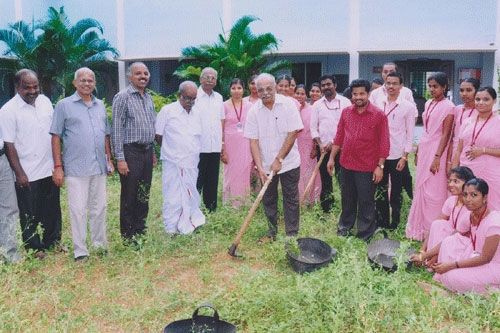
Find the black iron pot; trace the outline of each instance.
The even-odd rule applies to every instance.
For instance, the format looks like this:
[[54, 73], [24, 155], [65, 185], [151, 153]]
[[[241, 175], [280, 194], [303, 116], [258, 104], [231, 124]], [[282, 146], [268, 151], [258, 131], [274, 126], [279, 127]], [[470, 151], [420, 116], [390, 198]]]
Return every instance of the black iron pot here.
[[328, 265], [332, 262], [336, 255], [337, 251], [329, 246], [327, 243], [321, 240], [312, 238], [298, 238], [297, 242], [299, 249], [299, 253], [293, 253], [288, 245], [286, 248], [286, 255], [294, 271], [301, 273], [310, 272]]
[[[386, 230], [378, 229], [374, 235], [381, 232], [385, 238], [373, 240], [368, 244], [367, 251], [368, 258], [371, 264], [377, 267], [380, 267], [387, 271], [392, 272], [397, 270], [396, 258], [396, 254], [400, 247], [400, 242], [396, 240], [389, 239]], [[415, 253], [415, 249], [408, 249], [408, 255]], [[412, 263], [408, 260], [407, 264], [409, 267]]]
[[[212, 305], [208, 304], [204, 304], [195, 309], [191, 319], [186, 319], [173, 322], [168, 325], [164, 328], [164, 333], [232, 333], [236, 332], [236, 326], [230, 323], [220, 320], [218, 313]], [[199, 310], [204, 307], [212, 309], [214, 313], [213, 316], [208, 316], [198, 315]]]

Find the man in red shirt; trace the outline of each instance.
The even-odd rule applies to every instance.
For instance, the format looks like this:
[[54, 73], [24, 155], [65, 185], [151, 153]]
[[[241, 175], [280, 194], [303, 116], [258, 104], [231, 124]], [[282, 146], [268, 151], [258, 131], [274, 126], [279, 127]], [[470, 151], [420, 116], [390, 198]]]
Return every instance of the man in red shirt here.
[[331, 176], [333, 172], [335, 163], [335, 157], [341, 150], [340, 159], [340, 182], [342, 202], [342, 210], [338, 225], [337, 235], [347, 236], [357, 220], [357, 237], [367, 240], [372, 236], [377, 227], [375, 219], [375, 202], [374, 197], [376, 184], [382, 180], [384, 163], [389, 154], [390, 143], [387, 118], [382, 111], [368, 101], [371, 83], [366, 80], [353, 80], [350, 85], [353, 105], [344, 109], [340, 119], [327, 167]]

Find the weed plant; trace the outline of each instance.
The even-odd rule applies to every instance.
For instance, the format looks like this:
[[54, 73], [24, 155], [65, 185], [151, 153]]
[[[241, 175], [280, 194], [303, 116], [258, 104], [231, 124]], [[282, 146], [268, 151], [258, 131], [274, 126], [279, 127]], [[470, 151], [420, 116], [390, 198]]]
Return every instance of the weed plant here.
[[[337, 259], [326, 268], [299, 276], [290, 267], [285, 256], [285, 239], [281, 222], [278, 241], [260, 246], [256, 240], [266, 232], [267, 224], [261, 207], [254, 218], [238, 249], [245, 257], [236, 260], [227, 255], [227, 249], [239, 229], [249, 207], [234, 209], [220, 203], [217, 212], [207, 214], [207, 224], [191, 235], [171, 237], [165, 234], [162, 222], [161, 171], [158, 167], [154, 172], [146, 234], [135, 248], [123, 245], [119, 232], [119, 178], [115, 175], [108, 179], [108, 235], [110, 246], [107, 256], [93, 252], [86, 263], [75, 263], [71, 253], [50, 253], [44, 261], [28, 258], [18, 265], [0, 265], [0, 332], [160, 332], [169, 322], [190, 317], [198, 305], [209, 301], [216, 307], [221, 318], [236, 325], [241, 332], [500, 332], [500, 293], [487, 296], [449, 294], [432, 282], [431, 274], [424, 270], [415, 268], [388, 273], [370, 266], [366, 257], [366, 243], [353, 237], [341, 238], [336, 236], [336, 220], [339, 215], [339, 193], [335, 194], [337, 200], [332, 214], [324, 214], [318, 205], [302, 209], [300, 236], [318, 237], [338, 250]], [[65, 191], [63, 189], [63, 242], [72, 249]], [[404, 241], [405, 247], [419, 245], [404, 240], [404, 223], [389, 236]], [[405, 196], [403, 216], [407, 216], [409, 201]], [[426, 291], [421, 287], [422, 283], [427, 285]]]

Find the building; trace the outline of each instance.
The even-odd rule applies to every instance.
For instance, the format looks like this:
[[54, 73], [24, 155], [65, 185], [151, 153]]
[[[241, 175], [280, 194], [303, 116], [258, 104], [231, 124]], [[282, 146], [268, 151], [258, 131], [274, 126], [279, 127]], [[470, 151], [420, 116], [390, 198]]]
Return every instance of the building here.
[[498, 75], [496, 70], [500, 65], [500, 0], [456, 0], [452, 2], [424, 0], [334, 0], [325, 2], [244, 0], [147, 0], [116, 0], [112, 1], [82, 0], [65, 1], [59, 0], [0, 0], [0, 27], [5, 27], [7, 23], [20, 19], [31, 21], [44, 16], [49, 6], [57, 7], [64, 6], [67, 14], [74, 21], [86, 17], [92, 17], [100, 21], [105, 29], [104, 37], [111, 41], [120, 51], [119, 76], [120, 88], [126, 85], [125, 70], [127, 63], [140, 60], [147, 63], [152, 73], [151, 88], [163, 93], [170, 93], [177, 87], [178, 81], [172, 74], [177, 67], [181, 49], [187, 46], [214, 42], [221, 30], [228, 31], [235, 20], [244, 15], [254, 15], [261, 19], [250, 26], [255, 33], [271, 32], [281, 41], [278, 56], [294, 62], [293, 73], [299, 82], [309, 84], [316, 80], [320, 74], [333, 73], [339, 78], [339, 89], [358, 77], [369, 79], [377, 77], [384, 62], [396, 61], [405, 77], [405, 85], [413, 87], [420, 96], [424, 94], [427, 73], [439, 70], [448, 73], [451, 81], [451, 91], [453, 102], [458, 103], [458, 83], [468, 76], [479, 76], [483, 84], [498, 87]]

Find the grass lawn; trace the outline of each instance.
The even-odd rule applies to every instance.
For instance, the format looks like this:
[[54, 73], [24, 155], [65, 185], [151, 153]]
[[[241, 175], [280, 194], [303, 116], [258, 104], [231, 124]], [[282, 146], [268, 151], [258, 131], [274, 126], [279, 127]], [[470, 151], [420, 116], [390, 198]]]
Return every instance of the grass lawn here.
[[[0, 332], [160, 332], [169, 322], [190, 317], [197, 305], [210, 301], [218, 310], [221, 318], [236, 325], [241, 332], [500, 332], [500, 293], [485, 297], [474, 295], [454, 295], [446, 293], [431, 281], [431, 274], [422, 269], [400, 270], [392, 274], [371, 268], [366, 259], [366, 243], [352, 237], [340, 238], [336, 236], [336, 220], [339, 197], [338, 193], [335, 213], [325, 216], [317, 206], [302, 210], [300, 235], [321, 238], [338, 250], [337, 260], [328, 267], [310, 274], [299, 275], [292, 271], [285, 257], [283, 237], [271, 244], [259, 245], [255, 242], [267, 230], [262, 208], [258, 212], [238, 249], [246, 256], [242, 259], [233, 259], [227, 255], [227, 249], [245, 217], [247, 209], [233, 209], [220, 206], [216, 213], [208, 215], [208, 223], [193, 235], [171, 238], [164, 234], [161, 215], [161, 185], [160, 168], [154, 174], [147, 235], [138, 251], [122, 245], [119, 233], [119, 181], [116, 175], [108, 180], [108, 235], [110, 242], [109, 254], [103, 258], [93, 253], [87, 263], [74, 263], [71, 253], [52, 253], [43, 261], [28, 259], [17, 265], [0, 265]], [[71, 246], [65, 193], [61, 198], [64, 209], [63, 240], [66, 245]], [[403, 240], [404, 225], [391, 235]], [[409, 209], [405, 198], [404, 217]]]

